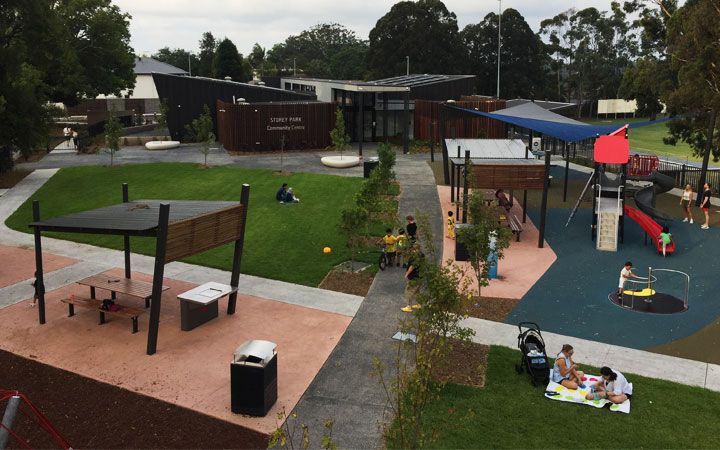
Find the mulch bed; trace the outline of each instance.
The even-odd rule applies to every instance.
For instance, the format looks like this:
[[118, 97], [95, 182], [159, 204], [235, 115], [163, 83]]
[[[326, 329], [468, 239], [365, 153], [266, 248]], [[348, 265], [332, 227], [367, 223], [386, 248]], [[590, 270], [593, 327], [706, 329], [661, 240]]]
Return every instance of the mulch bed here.
[[366, 271], [356, 273], [338, 270], [331, 270], [319, 286], [320, 288], [364, 297], [367, 295], [375, 275]]
[[[251, 430], [181, 407], [87, 378], [0, 350], [0, 388], [16, 390], [26, 395], [43, 413], [74, 448], [266, 448], [268, 439], [265, 434]], [[45, 432], [27, 418], [26, 414], [19, 414], [13, 429], [34, 448], [57, 448]], [[11, 438], [10, 448], [25, 448]]]
[[20, 169], [15, 169], [0, 175], [0, 188], [4, 189], [8, 189], [13, 187], [33, 171], [30, 170]]
[[510, 313], [515, 307], [519, 301], [518, 299], [513, 299], [489, 297], [480, 297], [479, 299], [475, 298], [466, 311], [469, 316], [503, 323]]
[[458, 384], [480, 387], [484, 387], [488, 355], [490, 347], [485, 345], [469, 342], [457, 341], [453, 343], [452, 350], [446, 359], [447, 364], [443, 364], [436, 373], [436, 377], [439, 381]]

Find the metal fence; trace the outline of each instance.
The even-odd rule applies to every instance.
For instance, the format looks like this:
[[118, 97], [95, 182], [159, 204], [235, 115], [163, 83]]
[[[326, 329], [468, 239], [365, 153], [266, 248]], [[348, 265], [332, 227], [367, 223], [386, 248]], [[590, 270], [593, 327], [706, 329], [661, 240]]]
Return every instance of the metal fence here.
[[[682, 188], [688, 183], [696, 190], [700, 180], [701, 168], [693, 165], [689, 165], [665, 160], [660, 160], [658, 171], [675, 179], [676, 186]], [[715, 192], [720, 186], [720, 168], [708, 168], [706, 177], [706, 181]]]

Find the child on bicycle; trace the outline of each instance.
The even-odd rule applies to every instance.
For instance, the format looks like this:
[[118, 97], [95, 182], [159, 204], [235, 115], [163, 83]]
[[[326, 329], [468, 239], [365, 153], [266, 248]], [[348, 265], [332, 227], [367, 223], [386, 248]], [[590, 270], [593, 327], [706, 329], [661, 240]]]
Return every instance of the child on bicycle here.
[[403, 267], [407, 267], [403, 262], [404, 253], [407, 246], [407, 237], [404, 229], [400, 228], [396, 237], [397, 266], [398, 267], [402, 266]]
[[388, 228], [386, 231], [386, 235], [382, 238], [385, 245], [385, 250], [389, 266], [393, 266], [392, 265], [395, 259], [397, 249], [396, 245], [397, 241], [397, 237], [392, 234], [392, 229]]

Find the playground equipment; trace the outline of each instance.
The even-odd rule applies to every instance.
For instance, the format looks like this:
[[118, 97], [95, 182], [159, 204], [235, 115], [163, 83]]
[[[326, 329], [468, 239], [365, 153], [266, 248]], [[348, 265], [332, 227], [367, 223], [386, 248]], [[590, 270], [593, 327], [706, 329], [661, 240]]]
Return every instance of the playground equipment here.
[[648, 267], [648, 277], [631, 278], [626, 281], [626, 289], [620, 294], [616, 291], [609, 294], [608, 299], [614, 304], [623, 308], [639, 312], [662, 314], [672, 314], [686, 311], [688, 307], [689, 284], [690, 278], [686, 273], [670, 269], [655, 269]]
[[[595, 167], [589, 178], [566, 223], [567, 228], [592, 185], [593, 191], [593, 214], [591, 230], [591, 238], [596, 241], [596, 249], [606, 251], [617, 251], [618, 244], [624, 241], [624, 220], [625, 216], [637, 222], [646, 233], [646, 244], [648, 235], [653, 241], [658, 251], [662, 253], [662, 244], [658, 243], [659, 232], [673, 220], [669, 216], [655, 209], [656, 195], [670, 191], [675, 185], [674, 179], [658, 172], [659, 159], [655, 156], [635, 155], [631, 158], [629, 154], [629, 143], [627, 139], [627, 125], [608, 135], [597, 137], [594, 148]], [[651, 181], [651, 185], [639, 189], [633, 196], [638, 209], [630, 207], [625, 204], [627, 181]], [[610, 174], [606, 172], [608, 164], [621, 166], [617, 174]], [[672, 254], [676, 248], [673, 241], [666, 249], [666, 254]]]
[[27, 396], [17, 391], [0, 389], [0, 411], [5, 410], [0, 425], [0, 449], [11, 448], [30, 448], [29, 439], [22, 437], [32, 428], [41, 428], [45, 433], [33, 432], [32, 444], [36, 448], [51, 448], [55, 446], [65, 449], [72, 449], [71, 445], [67, 441], [58, 431], [43, 413], [29, 400]]

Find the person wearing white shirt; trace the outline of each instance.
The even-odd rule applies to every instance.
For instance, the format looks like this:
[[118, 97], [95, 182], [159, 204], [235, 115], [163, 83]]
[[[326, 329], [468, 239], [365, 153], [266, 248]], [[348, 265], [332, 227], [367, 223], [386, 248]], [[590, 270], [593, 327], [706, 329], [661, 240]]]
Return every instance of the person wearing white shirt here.
[[591, 393], [586, 394], [586, 399], [591, 400], [601, 399], [605, 398], [611, 402], [616, 404], [620, 404], [632, 398], [633, 390], [633, 385], [627, 381], [624, 375], [620, 372], [607, 367], [601, 367], [600, 372], [603, 380], [598, 381], [591, 389]]
[[626, 280], [632, 277], [635, 278], [640, 278], [632, 272], [632, 263], [628, 260], [624, 265], [624, 266], [620, 273], [618, 291], [618, 296], [621, 300], [624, 291], [624, 287]]

